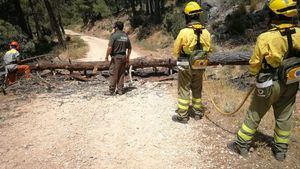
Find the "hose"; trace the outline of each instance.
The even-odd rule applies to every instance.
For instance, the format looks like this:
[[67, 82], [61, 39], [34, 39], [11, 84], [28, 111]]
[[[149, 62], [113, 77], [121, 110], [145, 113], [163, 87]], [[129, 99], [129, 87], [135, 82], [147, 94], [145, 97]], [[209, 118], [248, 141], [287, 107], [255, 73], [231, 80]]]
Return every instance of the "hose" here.
[[[255, 85], [253, 85], [247, 93], [247, 95], [245, 97], [239, 105], [237, 109], [231, 112], [224, 112], [216, 103], [213, 99], [213, 98], [208, 92], [209, 100], [210, 100], [217, 111], [218, 112], [221, 114], [226, 115], [232, 115], [238, 112], [244, 104], [248, 98], [255, 88]], [[207, 80], [208, 80], [206, 75], [204, 72], [204, 79]]]

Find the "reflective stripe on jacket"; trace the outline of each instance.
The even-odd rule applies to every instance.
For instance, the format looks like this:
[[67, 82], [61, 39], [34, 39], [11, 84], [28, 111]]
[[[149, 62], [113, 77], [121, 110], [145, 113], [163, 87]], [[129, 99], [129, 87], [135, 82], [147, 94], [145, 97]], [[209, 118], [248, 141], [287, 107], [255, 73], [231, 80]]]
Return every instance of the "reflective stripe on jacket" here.
[[[253, 54], [249, 62], [250, 65], [249, 68], [250, 73], [254, 75], [258, 74], [262, 66], [263, 59], [265, 58], [266, 62], [274, 68], [275, 68], [279, 67], [283, 59], [283, 57], [288, 50], [288, 47], [287, 36], [282, 36], [280, 32], [280, 31], [284, 31], [285, 28], [293, 28], [294, 26], [290, 24], [281, 24], [276, 26], [278, 28], [274, 28], [258, 36]], [[300, 50], [300, 28], [295, 27], [296, 33], [292, 34], [293, 44], [294, 48]]]
[[210, 52], [211, 50], [211, 39], [210, 34], [203, 26], [199, 24], [194, 24], [196, 25], [191, 25], [191, 28], [187, 27], [188, 28], [183, 28], [179, 33], [174, 43], [174, 49], [173, 47], [174, 57], [177, 58], [178, 58], [183, 50], [185, 54], [190, 55], [193, 51], [197, 43], [197, 36], [194, 31], [192, 27], [198, 27], [203, 29], [200, 38], [200, 42], [202, 46], [204, 51]]

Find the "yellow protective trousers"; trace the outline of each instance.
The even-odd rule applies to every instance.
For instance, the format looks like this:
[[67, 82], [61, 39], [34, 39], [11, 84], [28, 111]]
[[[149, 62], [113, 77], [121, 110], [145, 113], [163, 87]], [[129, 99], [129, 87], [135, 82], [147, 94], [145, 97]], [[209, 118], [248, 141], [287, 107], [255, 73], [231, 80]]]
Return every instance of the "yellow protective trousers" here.
[[[194, 113], [200, 113], [202, 110], [202, 98], [201, 100], [202, 94], [202, 90], [203, 76], [204, 70], [200, 70], [182, 69], [183, 70], [179, 70], [178, 79], [178, 107], [177, 112], [179, 116], [184, 118], [189, 116], [188, 112], [190, 104], [191, 103], [192, 103], [192, 107], [194, 111]], [[192, 100], [190, 97], [190, 91], [192, 94]]]
[[259, 97], [257, 94], [258, 90], [257, 88], [253, 94], [253, 97], [245, 119], [240, 129], [237, 134], [237, 138], [236, 142], [240, 147], [249, 148], [249, 144], [250, 144], [261, 120], [272, 105], [275, 118], [274, 141], [274, 145], [272, 149], [278, 152], [282, 153], [286, 153], [288, 149], [288, 145], [291, 134], [293, 118], [292, 116], [295, 109], [295, 101], [299, 83], [294, 83], [287, 85], [279, 81], [274, 81], [273, 86], [270, 87], [270, 94], [266, 97]]

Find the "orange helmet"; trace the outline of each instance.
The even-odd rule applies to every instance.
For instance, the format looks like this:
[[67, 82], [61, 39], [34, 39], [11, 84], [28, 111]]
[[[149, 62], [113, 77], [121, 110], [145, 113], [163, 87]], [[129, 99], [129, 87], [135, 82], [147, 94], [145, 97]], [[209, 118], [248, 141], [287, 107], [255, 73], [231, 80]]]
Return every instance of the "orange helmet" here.
[[20, 48], [19, 43], [16, 41], [12, 41], [10, 44], [10, 46], [14, 46], [18, 51]]

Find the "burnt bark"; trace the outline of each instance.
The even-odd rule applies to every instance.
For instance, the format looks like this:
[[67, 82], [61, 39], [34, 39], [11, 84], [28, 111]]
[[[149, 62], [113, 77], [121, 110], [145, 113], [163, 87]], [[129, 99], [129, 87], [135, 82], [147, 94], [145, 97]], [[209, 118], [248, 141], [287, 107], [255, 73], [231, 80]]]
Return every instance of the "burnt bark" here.
[[37, 35], [38, 40], [42, 40], [42, 35], [41, 26], [40, 26], [38, 17], [36, 12], [35, 11], [34, 6], [32, 0], [27, 1], [29, 2], [29, 6], [30, 6], [34, 22], [35, 22], [35, 27]]
[[65, 31], [63, 25], [62, 18], [60, 12], [58, 11], [57, 17], [58, 15], [58, 20], [59, 26], [63, 35], [65, 35]]
[[22, 31], [26, 33], [29, 37], [30, 38], [32, 39], [33, 37], [30, 31], [29, 30], [27, 22], [24, 16], [24, 15], [23, 11], [21, 7], [20, 0], [12, 0], [13, 5], [14, 4], [17, 14], [16, 14], [18, 18], [18, 25], [21, 27]]
[[65, 45], [61, 31], [55, 16], [53, 10], [49, 1], [48, 0], [44, 0], [44, 3], [48, 12], [49, 17], [51, 25], [52, 28], [55, 33], [56, 33], [58, 40], [61, 46], [62, 45], [64, 48], [65, 46]]
[[130, 5], [132, 10], [133, 16], [136, 16], [136, 11], [135, 4], [135, 0], [130, 0]]

